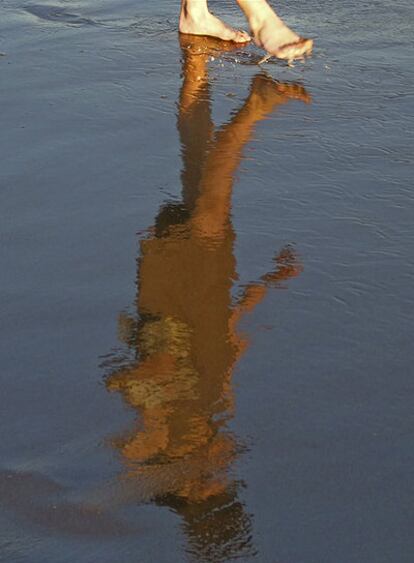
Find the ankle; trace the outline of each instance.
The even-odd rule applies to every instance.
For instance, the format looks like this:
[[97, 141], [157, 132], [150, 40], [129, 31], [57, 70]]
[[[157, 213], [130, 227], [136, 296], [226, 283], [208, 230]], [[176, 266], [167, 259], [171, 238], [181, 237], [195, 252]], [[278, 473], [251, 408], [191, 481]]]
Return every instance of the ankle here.
[[181, 14], [184, 18], [194, 20], [198, 20], [203, 17], [208, 13], [207, 3], [202, 0], [183, 0], [181, 8]]
[[262, 28], [265, 23], [277, 17], [275, 13], [268, 3], [264, 0], [255, 0], [254, 4], [255, 8], [252, 12], [248, 14], [248, 20], [250, 28], [254, 32]]

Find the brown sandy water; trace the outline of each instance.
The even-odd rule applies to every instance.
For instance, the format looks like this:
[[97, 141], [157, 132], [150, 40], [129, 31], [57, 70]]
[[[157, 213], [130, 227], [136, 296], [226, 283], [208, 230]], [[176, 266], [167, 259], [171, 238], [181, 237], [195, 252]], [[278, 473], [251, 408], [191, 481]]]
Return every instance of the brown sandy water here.
[[[261, 561], [273, 563], [410, 562], [414, 561], [413, 521], [412, 294], [413, 272], [413, 75], [410, 52], [413, 9], [408, 1], [340, 5], [292, 2], [282, 8], [291, 25], [317, 38], [314, 58], [291, 69], [282, 64], [254, 65], [260, 54], [254, 47], [230, 49], [205, 40], [179, 41], [176, 32], [176, 2], [67, 2], [44, 4], [9, 0], [1, 2], [0, 56], [1, 320], [0, 561], [11, 562]], [[243, 21], [229, 2], [214, 2], [214, 8], [238, 26]]]

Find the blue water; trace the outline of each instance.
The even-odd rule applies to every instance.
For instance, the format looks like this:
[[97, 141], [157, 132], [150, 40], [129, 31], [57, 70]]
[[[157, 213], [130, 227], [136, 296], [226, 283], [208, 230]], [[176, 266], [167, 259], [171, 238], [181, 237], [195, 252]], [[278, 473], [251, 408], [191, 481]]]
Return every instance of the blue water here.
[[[61, 1], [51, 4], [1, 0], [0, 53], [0, 184], [1, 320], [0, 561], [32, 563], [89, 562], [254, 561], [274, 563], [413, 563], [413, 494], [412, 323], [414, 266], [413, 127], [414, 78], [412, 50], [413, 4], [407, 0], [390, 2], [290, 2], [280, 7], [281, 14], [298, 32], [316, 38], [313, 58], [292, 67], [272, 61], [261, 68], [255, 64], [262, 54], [253, 46], [223, 52], [215, 45], [203, 45], [200, 56], [179, 43], [176, 28], [178, 3]], [[231, 1], [215, 1], [210, 6], [234, 25], [243, 26], [243, 18]], [[198, 57], [208, 62], [197, 90]], [[186, 79], [192, 101], [188, 110], [183, 95]], [[229, 196], [217, 212], [222, 193]]]

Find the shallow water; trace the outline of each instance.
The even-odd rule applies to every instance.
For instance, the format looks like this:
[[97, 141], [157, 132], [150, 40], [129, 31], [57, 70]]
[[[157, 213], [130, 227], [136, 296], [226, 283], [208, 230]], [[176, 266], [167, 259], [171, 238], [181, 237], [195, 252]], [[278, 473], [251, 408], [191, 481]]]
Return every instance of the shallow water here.
[[[413, 492], [412, 325], [414, 264], [412, 167], [414, 86], [411, 50], [414, 10], [410, 1], [357, 3], [291, 2], [281, 9], [289, 24], [317, 39], [313, 58], [292, 68], [273, 62], [258, 68], [259, 51], [252, 47], [223, 50], [213, 41], [179, 41], [176, 32], [177, 2], [56, 2], [49, 4], [4, 0], [0, 3], [1, 197], [1, 336], [0, 561], [15, 562], [255, 561], [292, 563], [413, 562]], [[240, 27], [244, 22], [231, 2], [212, 2], [215, 10]]]

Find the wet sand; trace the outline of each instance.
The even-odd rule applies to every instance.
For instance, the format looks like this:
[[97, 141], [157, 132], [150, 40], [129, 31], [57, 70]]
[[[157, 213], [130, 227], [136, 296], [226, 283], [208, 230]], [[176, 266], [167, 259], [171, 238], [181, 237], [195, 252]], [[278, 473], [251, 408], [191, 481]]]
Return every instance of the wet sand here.
[[[313, 59], [292, 68], [275, 61], [258, 68], [261, 53], [254, 48], [220, 48], [214, 41], [181, 39], [176, 35], [176, 2], [66, 3], [45, 4], [8, 0], [1, 3], [0, 60], [1, 336], [0, 561], [17, 562], [254, 561], [294, 563], [413, 562], [413, 494], [412, 324], [414, 259], [412, 171], [413, 159], [413, 73], [410, 54], [413, 9], [410, 2], [327, 5], [291, 2], [282, 13], [297, 30], [316, 37]], [[217, 12], [239, 27], [243, 18], [226, 2], [212, 2]]]

